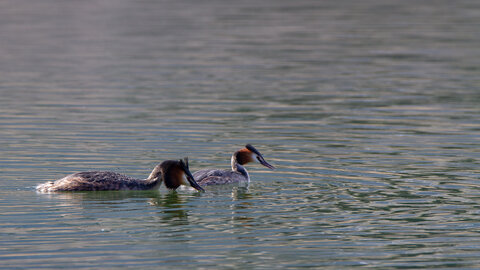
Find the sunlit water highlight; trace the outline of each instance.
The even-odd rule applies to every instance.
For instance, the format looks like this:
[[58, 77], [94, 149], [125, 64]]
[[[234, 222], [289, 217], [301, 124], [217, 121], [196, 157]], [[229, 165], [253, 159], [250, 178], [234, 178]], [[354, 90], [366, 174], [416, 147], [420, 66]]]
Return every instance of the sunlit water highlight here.
[[[112, 269], [205, 268], [260, 269], [309, 267], [330, 269], [349, 268], [480, 268], [480, 189], [478, 184], [480, 163], [480, 83], [478, 78], [480, 65], [479, 4], [475, 1], [436, 2], [432, 1], [215, 1], [204, 3], [193, 1], [2, 1], [0, 12], [0, 268], [91, 268]], [[159, 161], [190, 156], [192, 171], [206, 167], [229, 168], [231, 153], [250, 142], [278, 169], [274, 171], [254, 164], [247, 167], [253, 182], [247, 187], [211, 186], [202, 194], [188, 190], [143, 192], [104, 192], [61, 194], [36, 194], [35, 185], [81, 170], [112, 170], [144, 179]]]

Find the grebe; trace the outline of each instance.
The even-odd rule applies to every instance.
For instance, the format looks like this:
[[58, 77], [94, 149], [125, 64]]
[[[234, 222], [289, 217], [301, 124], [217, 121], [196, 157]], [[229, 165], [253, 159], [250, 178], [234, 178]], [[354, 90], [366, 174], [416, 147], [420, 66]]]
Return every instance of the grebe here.
[[227, 170], [205, 169], [197, 171], [193, 175], [199, 185], [203, 186], [212, 185], [216, 185], [233, 183], [238, 182], [250, 182], [249, 172], [242, 166], [250, 162], [258, 162], [264, 166], [273, 170], [275, 167], [265, 161], [265, 160], [259, 151], [249, 144], [248, 143], [245, 147], [237, 151], [232, 155], [231, 160], [231, 166], [232, 170]]
[[36, 189], [40, 192], [78, 191], [95, 191], [118, 190], [150, 190], [157, 189], [163, 181], [168, 189], [176, 190], [181, 185], [189, 185], [199, 191], [205, 191], [197, 183], [189, 171], [188, 158], [181, 160], [168, 160], [163, 162], [155, 167], [146, 180], [132, 178], [118, 173], [106, 171], [106, 172], [95, 171], [74, 173], [54, 182], [52, 181], [38, 185]]

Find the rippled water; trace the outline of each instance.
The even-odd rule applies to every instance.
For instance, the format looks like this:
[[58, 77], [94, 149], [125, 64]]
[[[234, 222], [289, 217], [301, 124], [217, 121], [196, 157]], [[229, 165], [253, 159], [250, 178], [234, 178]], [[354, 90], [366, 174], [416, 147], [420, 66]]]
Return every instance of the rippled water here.
[[[480, 268], [480, 171], [480, 4], [476, 1], [117, 1], [41, 1], [9, 0], [0, 2], [0, 268], [133, 268], [137, 269], [178, 268], [279, 268], [322, 267], [326, 269], [353, 268]], [[207, 167], [229, 168], [230, 154], [247, 143], [253, 143], [278, 170], [272, 171], [258, 165], [248, 166], [252, 182], [248, 188], [235, 186], [210, 187], [202, 195], [188, 190], [143, 192], [103, 192], [63, 194], [36, 194], [34, 185], [81, 170], [111, 170], [143, 178], [162, 160], [190, 156], [192, 171]]]

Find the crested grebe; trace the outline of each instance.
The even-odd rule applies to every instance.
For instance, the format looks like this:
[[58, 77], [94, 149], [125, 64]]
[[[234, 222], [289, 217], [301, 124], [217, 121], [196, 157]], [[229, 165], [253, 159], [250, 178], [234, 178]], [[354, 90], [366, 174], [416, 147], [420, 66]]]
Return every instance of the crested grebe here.
[[181, 160], [168, 160], [163, 162], [155, 167], [147, 179], [136, 179], [118, 173], [106, 171], [106, 172], [95, 171], [74, 173], [54, 182], [52, 181], [38, 185], [36, 189], [40, 192], [78, 191], [95, 191], [118, 190], [150, 190], [157, 189], [163, 181], [168, 189], [176, 190], [181, 185], [189, 185], [199, 191], [205, 191], [197, 183], [189, 171], [188, 158]]
[[245, 147], [237, 151], [232, 155], [231, 160], [231, 170], [204, 169], [196, 172], [193, 175], [199, 185], [203, 186], [212, 185], [216, 185], [233, 183], [238, 182], [250, 182], [249, 172], [242, 166], [250, 162], [258, 162], [264, 166], [273, 170], [275, 167], [265, 161], [265, 160], [259, 151], [249, 144], [248, 143]]

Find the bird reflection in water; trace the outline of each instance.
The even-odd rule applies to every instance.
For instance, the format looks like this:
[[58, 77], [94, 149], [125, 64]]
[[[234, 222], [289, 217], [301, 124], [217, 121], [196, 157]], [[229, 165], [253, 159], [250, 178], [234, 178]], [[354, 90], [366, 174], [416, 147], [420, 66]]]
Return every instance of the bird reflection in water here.
[[177, 192], [169, 192], [165, 194], [159, 194], [159, 196], [151, 199], [149, 203], [151, 205], [161, 207], [162, 217], [160, 217], [164, 220], [177, 220], [188, 221], [188, 212], [185, 210], [184, 205], [186, 200], [181, 197]]
[[232, 224], [236, 227], [250, 227], [254, 226], [254, 218], [249, 215], [250, 209], [255, 205], [250, 201], [253, 197], [249, 191], [248, 187], [237, 187], [232, 190], [231, 196], [232, 202], [230, 208], [232, 212], [231, 220]]

